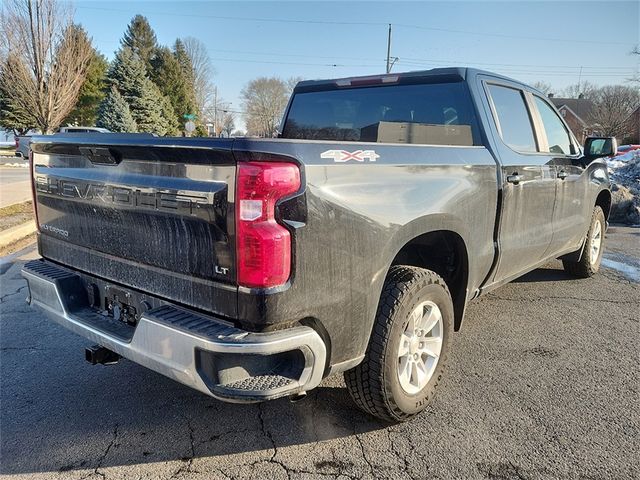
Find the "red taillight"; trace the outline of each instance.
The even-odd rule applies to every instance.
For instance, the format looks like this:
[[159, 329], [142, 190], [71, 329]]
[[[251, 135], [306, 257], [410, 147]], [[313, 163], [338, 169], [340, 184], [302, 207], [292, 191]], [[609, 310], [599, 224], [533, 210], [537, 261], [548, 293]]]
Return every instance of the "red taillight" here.
[[275, 220], [275, 205], [278, 200], [299, 190], [300, 186], [300, 172], [298, 166], [292, 163], [268, 162], [244, 162], [238, 164], [236, 190], [236, 227], [237, 249], [237, 271], [238, 283], [243, 286], [257, 288], [271, 287], [284, 284], [289, 279], [291, 268], [291, 240], [289, 231]]
[[35, 178], [34, 163], [33, 152], [30, 148], [28, 153], [29, 162], [30, 178], [32, 194], [32, 200], [33, 204], [32, 204], [34, 215], [34, 220], [38, 231], [40, 230], [39, 225], [37, 209], [37, 203], [35, 183]]

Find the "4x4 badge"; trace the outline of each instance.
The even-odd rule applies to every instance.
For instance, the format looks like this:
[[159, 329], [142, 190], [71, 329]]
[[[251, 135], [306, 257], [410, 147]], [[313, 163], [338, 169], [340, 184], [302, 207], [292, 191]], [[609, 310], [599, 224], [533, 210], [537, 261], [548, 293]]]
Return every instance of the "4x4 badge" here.
[[352, 160], [363, 162], [367, 160], [374, 163], [380, 156], [373, 150], [357, 150], [353, 152], [349, 152], [344, 150], [328, 150], [319, 155], [324, 159], [333, 159], [337, 163], [343, 163]]

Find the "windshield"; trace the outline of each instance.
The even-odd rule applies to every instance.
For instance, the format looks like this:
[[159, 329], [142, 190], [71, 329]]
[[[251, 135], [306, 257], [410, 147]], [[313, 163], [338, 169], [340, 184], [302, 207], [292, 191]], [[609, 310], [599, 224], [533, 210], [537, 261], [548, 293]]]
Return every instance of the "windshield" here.
[[451, 83], [398, 85], [366, 87], [295, 93], [283, 130], [282, 138], [324, 140], [470, 146], [480, 144], [477, 120], [465, 82]]

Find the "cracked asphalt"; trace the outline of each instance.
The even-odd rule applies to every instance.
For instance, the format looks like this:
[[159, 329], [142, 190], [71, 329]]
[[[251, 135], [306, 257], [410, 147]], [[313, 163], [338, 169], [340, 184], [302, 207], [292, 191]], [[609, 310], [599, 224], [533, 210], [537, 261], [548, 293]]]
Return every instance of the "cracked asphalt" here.
[[[114, 366], [91, 366], [82, 360], [86, 341], [45, 319], [25, 304], [26, 288], [19, 272], [24, 261], [38, 256], [32, 248], [0, 262], [2, 288], [0, 330], [0, 477], [15, 479], [294, 479], [347, 478], [616, 479], [640, 478], [639, 346], [640, 288], [628, 270], [604, 268], [594, 279], [576, 280], [566, 276], [556, 261], [470, 304], [462, 332], [454, 336], [449, 370], [433, 403], [416, 420], [391, 426], [374, 420], [353, 406], [340, 376], [328, 378], [302, 402], [290, 403], [287, 399], [256, 405], [223, 404], [125, 360]], [[606, 238], [616, 262], [639, 265], [640, 229], [613, 227]]]

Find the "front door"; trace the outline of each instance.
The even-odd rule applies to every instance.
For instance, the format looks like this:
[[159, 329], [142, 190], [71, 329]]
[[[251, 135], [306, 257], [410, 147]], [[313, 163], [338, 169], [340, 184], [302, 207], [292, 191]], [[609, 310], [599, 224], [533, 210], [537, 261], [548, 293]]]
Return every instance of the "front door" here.
[[589, 181], [588, 174], [579, 162], [580, 153], [575, 139], [570, 135], [569, 130], [555, 110], [548, 101], [534, 94], [532, 100], [540, 120], [540, 128], [542, 135], [542, 142], [541, 151], [547, 153], [547, 161], [551, 164], [555, 165], [557, 180], [556, 202], [553, 219], [553, 237], [549, 250], [549, 254], [563, 253], [570, 249], [579, 247], [587, 231], [591, 217], [591, 211], [594, 207], [588, 203], [588, 187]]

